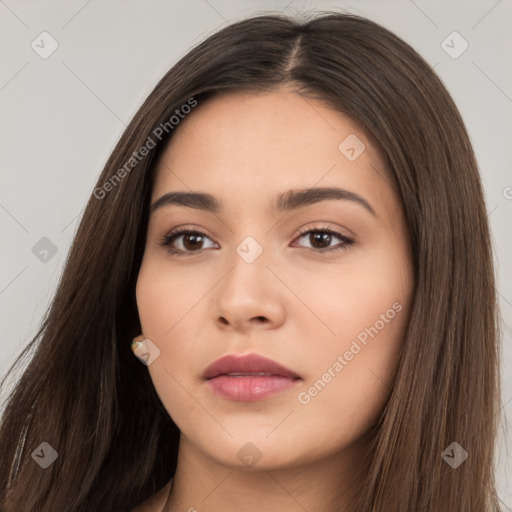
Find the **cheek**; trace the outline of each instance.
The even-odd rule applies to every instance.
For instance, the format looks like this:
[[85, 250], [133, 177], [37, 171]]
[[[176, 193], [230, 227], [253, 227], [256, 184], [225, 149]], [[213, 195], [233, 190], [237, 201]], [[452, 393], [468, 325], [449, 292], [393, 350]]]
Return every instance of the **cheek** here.
[[[335, 264], [322, 264], [316, 263], [314, 268], [300, 265], [283, 267], [281, 273], [285, 282], [294, 283], [293, 290], [307, 309], [290, 306], [289, 312], [292, 323], [302, 324], [302, 330], [308, 326], [310, 331], [316, 326], [317, 333], [309, 332], [302, 341], [304, 347], [309, 347], [313, 353], [331, 352], [333, 348], [344, 351], [350, 349], [350, 341], [360, 335], [361, 341], [368, 337], [367, 329], [375, 332], [373, 328], [376, 324], [380, 339], [385, 338], [394, 339], [399, 330], [409, 302], [412, 279], [411, 273], [399, 248], [383, 246], [370, 251], [347, 252], [343, 260]], [[308, 342], [308, 338], [316, 342]]]
[[205, 294], [204, 281], [200, 282], [199, 277], [178, 271], [170, 272], [164, 266], [154, 259], [145, 259], [139, 272], [136, 289], [137, 306], [143, 334], [159, 348], [160, 354], [148, 368], [154, 387], [162, 403], [180, 430], [190, 431], [189, 419], [201, 416], [201, 410], [188, 392], [191, 377], [197, 372], [197, 360], [203, 357], [199, 334], [204, 327], [194, 320], [194, 307]]
[[[207, 293], [209, 280], [199, 268], [192, 271], [182, 271], [178, 268], [170, 269], [168, 265], [156, 258], [148, 259], [143, 261], [138, 277], [136, 289], [137, 306], [144, 335], [151, 339], [164, 341], [175, 336], [182, 326], [188, 323], [187, 318], [190, 314], [194, 315], [194, 309]], [[186, 336], [190, 338], [195, 334], [188, 331]]]
[[172, 270], [167, 262], [154, 257], [144, 259], [137, 278], [136, 293], [137, 306], [143, 334], [155, 344], [160, 351], [159, 357], [148, 367], [158, 393], [163, 388], [170, 396], [181, 389], [179, 383], [184, 384], [197, 376], [200, 361], [204, 361], [205, 346], [206, 304], [205, 297], [218, 279], [217, 275], [206, 275], [204, 271], [198, 268], [191, 271], [181, 271], [175, 266]]
[[317, 274], [303, 279], [298, 294], [308, 298], [308, 305], [318, 316], [324, 325], [317, 323], [317, 336], [303, 324], [304, 357], [308, 360], [306, 381], [296, 399], [304, 409], [304, 420], [319, 427], [328, 424], [331, 431], [339, 429], [341, 435], [351, 437], [364, 432], [378, 416], [391, 390], [398, 357], [404, 339], [409, 313], [412, 278], [409, 266], [396, 263], [404, 260], [402, 254], [387, 249], [366, 258], [362, 255], [352, 259], [347, 257], [344, 265], [334, 270], [324, 269], [325, 275]]
[[[290, 436], [294, 436], [306, 445], [326, 455], [341, 448], [350, 446], [364, 435], [377, 422], [392, 389], [392, 382], [401, 345], [403, 340], [406, 312], [404, 308], [380, 330], [363, 329], [355, 336], [346, 338], [341, 336], [330, 348], [326, 347], [321, 356], [310, 355], [312, 372], [303, 389], [298, 391], [296, 398], [298, 404]], [[353, 326], [352, 331], [358, 331], [357, 327]]]

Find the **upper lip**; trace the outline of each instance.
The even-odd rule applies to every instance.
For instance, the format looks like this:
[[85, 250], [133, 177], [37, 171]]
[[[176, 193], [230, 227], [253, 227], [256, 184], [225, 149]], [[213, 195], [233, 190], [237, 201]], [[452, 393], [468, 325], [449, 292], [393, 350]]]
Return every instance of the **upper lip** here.
[[265, 357], [255, 354], [241, 355], [229, 354], [220, 358], [215, 361], [205, 369], [202, 375], [203, 379], [209, 379], [214, 378], [220, 375], [224, 375], [232, 373], [253, 374], [264, 374], [280, 376], [291, 378], [301, 378], [298, 374], [274, 361]]

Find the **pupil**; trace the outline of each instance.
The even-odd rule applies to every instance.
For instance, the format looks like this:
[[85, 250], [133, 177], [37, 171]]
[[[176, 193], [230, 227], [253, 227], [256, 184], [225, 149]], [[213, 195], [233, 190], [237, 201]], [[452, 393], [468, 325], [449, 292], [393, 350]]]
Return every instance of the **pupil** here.
[[[317, 247], [317, 242], [320, 242], [320, 248], [324, 248], [329, 246], [330, 238], [330, 234], [328, 233], [312, 233], [311, 235], [313, 239], [311, 242], [313, 247]], [[322, 242], [326, 244], [322, 246]]]
[[[193, 249], [199, 247], [200, 247], [201, 243], [202, 236], [200, 235], [196, 235], [192, 234], [194, 235], [188, 235], [184, 236], [184, 246], [188, 249]], [[190, 243], [190, 240], [192, 240], [192, 243]]]

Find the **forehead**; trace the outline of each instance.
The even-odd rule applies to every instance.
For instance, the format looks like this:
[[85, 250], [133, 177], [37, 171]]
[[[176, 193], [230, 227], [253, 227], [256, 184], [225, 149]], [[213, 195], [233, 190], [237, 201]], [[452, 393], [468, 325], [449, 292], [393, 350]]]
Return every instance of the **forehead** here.
[[330, 186], [342, 187], [364, 196], [371, 202], [396, 201], [379, 153], [359, 127], [344, 115], [328, 107], [325, 103], [285, 89], [270, 93], [256, 94], [241, 92], [229, 92], [216, 96], [197, 106], [180, 124], [164, 152], [158, 166], [152, 197], [152, 201], [171, 190], [201, 190], [218, 196], [224, 204], [253, 201], [254, 205], [273, 201], [275, 196], [290, 189]]

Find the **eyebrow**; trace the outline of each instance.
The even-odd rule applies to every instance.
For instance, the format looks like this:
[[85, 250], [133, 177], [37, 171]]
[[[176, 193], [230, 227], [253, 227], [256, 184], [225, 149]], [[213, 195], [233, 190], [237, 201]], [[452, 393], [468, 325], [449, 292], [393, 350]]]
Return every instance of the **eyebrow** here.
[[[364, 208], [375, 217], [378, 217], [375, 211], [369, 203], [361, 196], [353, 192], [344, 189], [333, 187], [324, 187], [299, 190], [291, 190], [278, 196], [277, 200], [274, 204], [274, 209], [278, 211], [289, 211], [297, 209], [326, 200], [343, 200], [352, 202], [358, 204]], [[213, 213], [219, 213], [222, 208], [221, 203], [212, 195], [207, 193], [174, 191], [165, 194], [155, 201], [151, 207], [151, 213], [164, 207], [175, 205], [183, 206]]]

